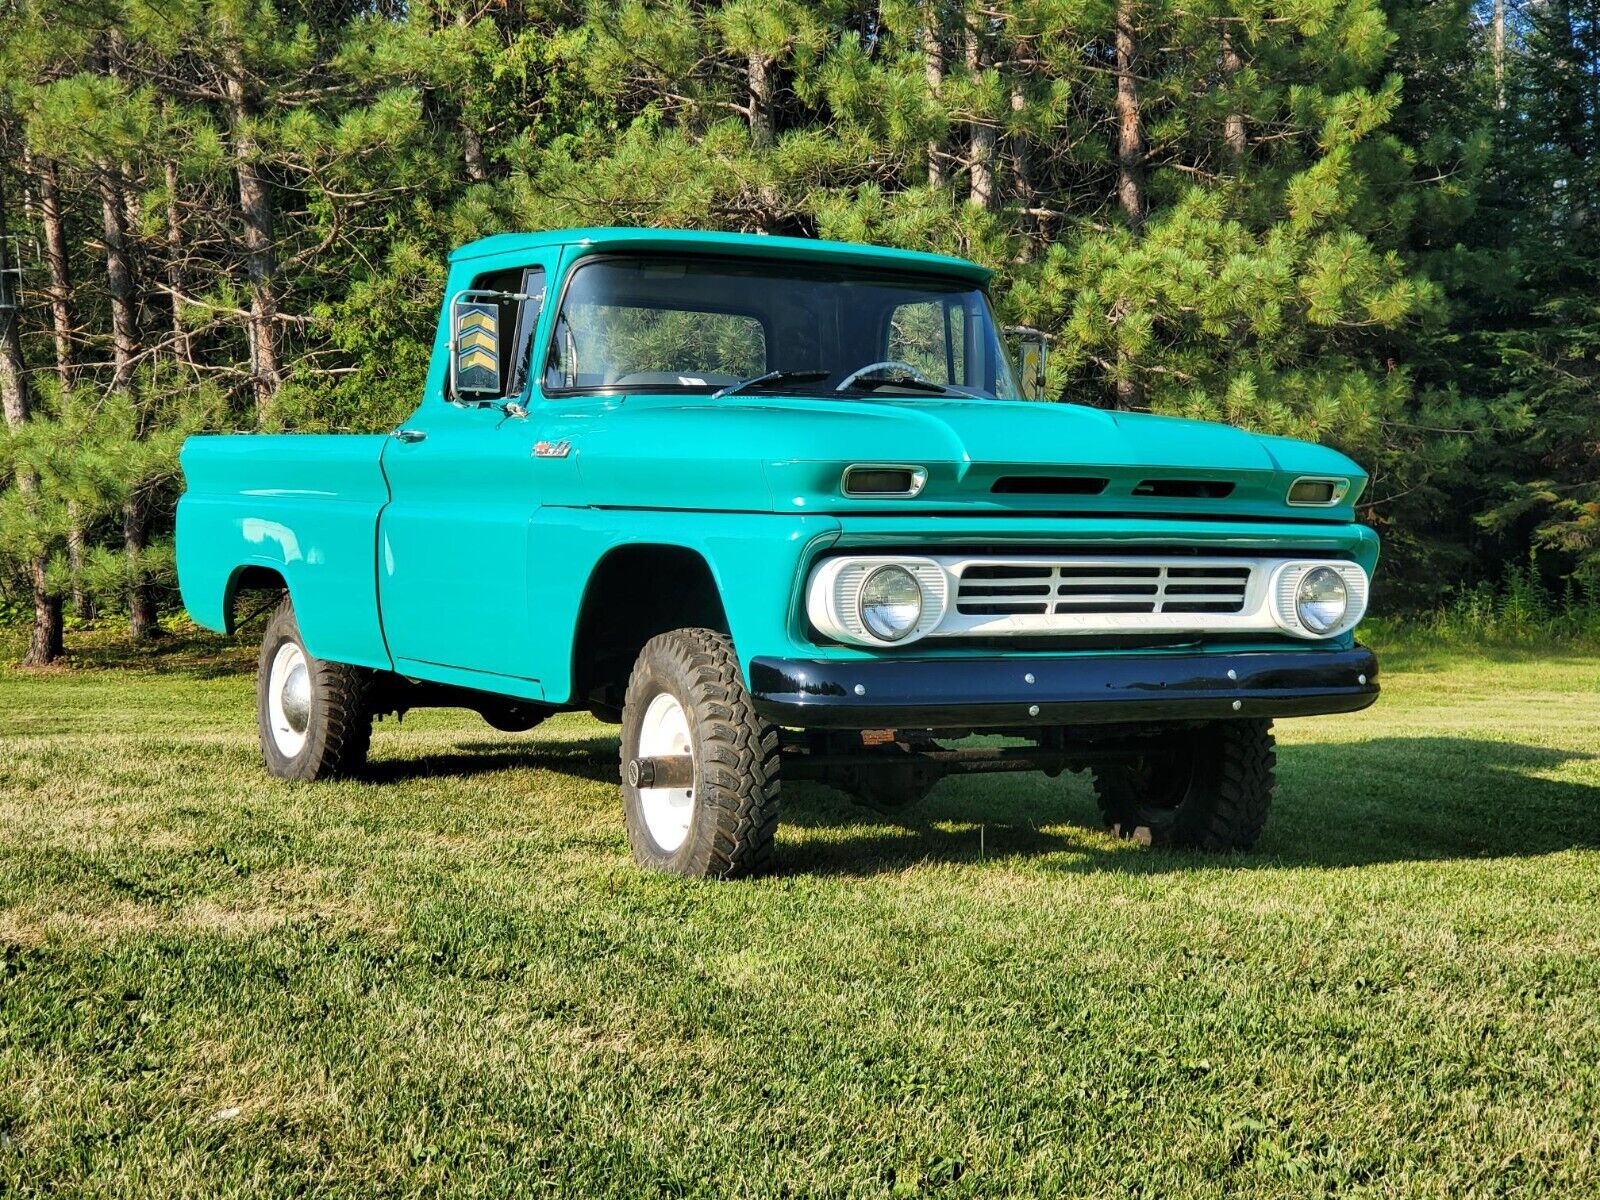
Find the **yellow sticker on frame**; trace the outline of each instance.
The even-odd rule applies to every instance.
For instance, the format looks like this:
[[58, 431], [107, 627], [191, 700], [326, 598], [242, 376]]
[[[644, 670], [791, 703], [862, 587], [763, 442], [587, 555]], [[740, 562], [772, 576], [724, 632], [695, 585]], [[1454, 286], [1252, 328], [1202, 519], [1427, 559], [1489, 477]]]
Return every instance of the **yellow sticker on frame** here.
[[456, 388], [461, 393], [498, 393], [500, 388], [499, 308], [497, 304], [458, 300], [456, 307]]

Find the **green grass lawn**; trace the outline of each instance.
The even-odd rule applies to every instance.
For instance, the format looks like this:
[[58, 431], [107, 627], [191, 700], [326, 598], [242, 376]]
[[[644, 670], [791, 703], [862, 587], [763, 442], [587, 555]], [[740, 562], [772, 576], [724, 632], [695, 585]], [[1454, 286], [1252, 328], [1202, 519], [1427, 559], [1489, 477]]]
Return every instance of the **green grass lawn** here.
[[1282, 724], [1277, 811], [1256, 854], [1221, 859], [1147, 850], [1101, 834], [1085, 781], [1013, 775], [950, 780], [903, 818], [877, 816], [810, 785], [789, 788], [775, 876], [720, 886], [645, 875], [632, 866], [622, 838], [613, 731], [584, 717], [561, 717], [525, 736], [498, 735], [469, 714], [421, 713], [380, 725], [367, 781], [291, 786], [267, 778], [256, 757], [251, 648], [185, 639], [143, 656], [105, 644], [60, 672], [0, 675], [0, 1195], [448, 1194], [1101, 1196], [1600, 1195], [1600, 657], [1391, 655], [1381, 704], [1364, 714]]

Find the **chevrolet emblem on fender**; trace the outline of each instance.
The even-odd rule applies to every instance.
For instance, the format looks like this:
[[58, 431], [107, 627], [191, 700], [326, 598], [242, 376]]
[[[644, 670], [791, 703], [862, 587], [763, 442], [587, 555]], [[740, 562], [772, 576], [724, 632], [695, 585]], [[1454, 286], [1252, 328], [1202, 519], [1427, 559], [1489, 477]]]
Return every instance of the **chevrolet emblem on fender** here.
[[541, 441], [535, 443], [532, 453], [535, 458], [566, 458], [570, 452], [570, 442], [565, 440], [555, 442]]

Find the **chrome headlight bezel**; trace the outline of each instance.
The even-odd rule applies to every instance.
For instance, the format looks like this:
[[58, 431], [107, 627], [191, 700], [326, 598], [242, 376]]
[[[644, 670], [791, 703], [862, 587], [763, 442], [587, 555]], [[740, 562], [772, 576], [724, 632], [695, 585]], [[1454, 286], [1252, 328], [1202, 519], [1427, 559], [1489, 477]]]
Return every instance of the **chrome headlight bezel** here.
[[[877, 648], [899, 647], [916, 641], [939, 625], [945, 614], [951, 587], [944, 568], [931, 559], [912, 556], [844, 556], [826, 558], [814, 568], [806, 590], [806, 612], [813, 626], [825, 636], [847, 644]], [[917, 583], [923, 601], [919, 618], [904, 635], [892, 639], [879, 636], [862, 620], [861, 600], [867, 581], [882, 568], [891, 566], [901, 568]]]
[[[1295, 637], [1321, 641], [1340, 636], [1355, 627], [1365, 615], [1370, 592], [1370, 581], [1364, 569], [1357, 563], [1347, 560], [1296, 560], [1277, 565], [1269, 585], [1273, 616], [1281, 628]], [[1300, 612], [1300, 585], [1305, 578], [1317, 570], [1328, 570], [1337, 575], [1345, 587], [1346, 605], [1340, 619], [1325, 629], [1316, 629], [1302, 619]]]

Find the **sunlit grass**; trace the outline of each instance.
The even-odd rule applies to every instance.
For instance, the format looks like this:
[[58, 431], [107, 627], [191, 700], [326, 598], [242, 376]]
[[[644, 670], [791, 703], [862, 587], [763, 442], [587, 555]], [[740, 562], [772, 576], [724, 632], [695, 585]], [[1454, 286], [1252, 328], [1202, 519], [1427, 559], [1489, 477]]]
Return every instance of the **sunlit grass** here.
[[98, 637], [69, 670], [0, 677], [0, 1195], [206, 1194], [1019, 1195], [1595, 1194], [1600, 1174], [1600, 658], [1494, 660], [1410, 645], [1387, 662], [1380, 706], [1358, 716], [1283, 724], [1279, 805], [1257, 854], [1219, 859], [1147, 851], [1101, 834], [1083, 781], [1021, 776], [946, 781], [923, 806], [885, 818], [810, 786], [790, 788], [775, 876], [737, 885], [694, 884], [637, 872], [622, 841], [612, 730], [575, 716], [511, 738], [462, 713], [420, 713], [380, 726], [369, 779], [333, 785], [284, 785], [264, 777], [254, 747], [252, 649], [182, 639], [145, 658]]

